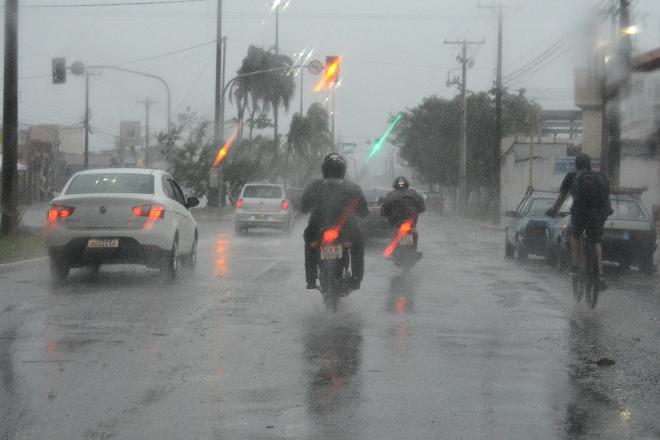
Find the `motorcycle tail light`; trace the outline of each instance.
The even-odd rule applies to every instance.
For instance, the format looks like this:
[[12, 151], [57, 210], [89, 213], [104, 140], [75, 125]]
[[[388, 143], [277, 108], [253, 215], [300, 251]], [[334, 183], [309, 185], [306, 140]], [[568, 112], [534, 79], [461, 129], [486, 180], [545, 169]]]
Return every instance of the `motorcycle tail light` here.
[[407, 222], [404, 222], [400, 227], [400, 232], [403, 234], [407, 233], [411, 231], [412, 227], [411, 223]]
[[236, 207], [239, 208], [243, 208], [244, 204], [244, 200], [242, 199], [238, 199], [236, 203]]
[[136, 217], [146, 217], [153, 220], [160, 219], [164, 218], [165, 210], [165, 206], [158, 204], [150, 204], [146, 205], [137, 206], [132, 208], [133, 215]]
[[330, 244], [337, 240], [339, 237], [339, 232], [336, 228], [332, 228], [327, 230], [323, 233], [323, 244]]
[[59, 218], [63, 218], [70, 217], [73, 213], [75, 209], [74, 207], [70, 207], [52, 204], [50, 208], [47, 215], [48, 223], [55, 223]]
[[281, 203], [281, 207], [284, 211], [285, 210], [289, 209], [289, 201], [287, 200], [283, 200]]

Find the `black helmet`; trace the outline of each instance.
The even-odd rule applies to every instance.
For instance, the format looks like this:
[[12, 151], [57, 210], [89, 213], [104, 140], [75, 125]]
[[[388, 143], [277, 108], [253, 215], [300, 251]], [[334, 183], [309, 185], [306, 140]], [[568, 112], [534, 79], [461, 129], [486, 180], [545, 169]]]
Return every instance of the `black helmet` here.
[[347, 167], [346, 162], [343, 156], [337, 153], [333, 152], [328, 154], [324, 159], [322, 166], [322, 174], [324, 178], [337, 178], [342, 179], [345, 175]]
[[410, 185], [408, 179], [404, 176], [399, 176], [394, 179], [393, 183], [393, 187], [395, 190], [398, 189], [408, 189]]
[[584, 153], [581, 153], [576, 156], [575, 161], [575, 166], [578, 171], [585, 170], [591, 170], [591, 158], [588, 154]]

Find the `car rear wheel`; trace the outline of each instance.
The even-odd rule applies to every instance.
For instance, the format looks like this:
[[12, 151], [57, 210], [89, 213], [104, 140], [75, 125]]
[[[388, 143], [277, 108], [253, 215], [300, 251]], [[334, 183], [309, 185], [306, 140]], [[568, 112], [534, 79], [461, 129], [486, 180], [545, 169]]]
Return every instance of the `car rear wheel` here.
[[557, 260], [556, 267], [558, 271], [562, 272], [567, 269], [570, 265], [570, 261], [571, 257], [567, 244], [560, 240], [557, 245]]
[[555, 267], [558, 265], [559, 256], [558, 253], [558, 248], [559, 247], [555, 246], [548, 245], [546, 249], [546, 254], [545, 261], [548, 266]]
[[51, 276], [54, 282], [59, 283], [63, 283], [67, 278], [70, 270], [70, 266], [66, 258], [56, 258], [50, 257], [50, 270]]
[[514, 249], [514, 257], [518, 262], [523, 263], [527, 261], [528, 254], [526, 249], [525, 249], [523, 244], [521, 243], [519, 237], [518, 239], [517, 237], [516, 242]]
[[509, 242], [505, 234], [505, 257], [510, 258], [512, 258], [514, 255], [514, 251], [513, 247]]
[[653, 258], [653, 254], [643, 256], [639, 263], [639, 268], [640, 272], [647, 274], [653, 273], [655, 268], [654, 265]]
[[239, 223], [235, 223], [235, 231], [236, 235], [243, 235], [247, 233], [248, 229], [247, 227], [243, 226], [242, 227]]
[[195, 236], [190, 253], [187, 257], [186, 260], [186, 268], [192, 271], [194, 271], [196, 267], [197, 263], [198, 255], [197, 256], [198, 240]]
[[175, 236], [171, 251], [167, 252], [163, 258], [161, 269], [161, 274], [165, 277], [170, 280], [175, 279], [179, 272], [181, 265], [180, 255], [179, 253], [178, 236]]

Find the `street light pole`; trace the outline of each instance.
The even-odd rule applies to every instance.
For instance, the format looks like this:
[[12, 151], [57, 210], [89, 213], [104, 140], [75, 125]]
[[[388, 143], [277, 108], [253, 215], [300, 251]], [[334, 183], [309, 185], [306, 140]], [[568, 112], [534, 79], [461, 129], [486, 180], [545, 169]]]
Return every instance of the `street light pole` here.
[[84, 169], [89, 169], [89, 129], [90, 131], [89, 122], [90, 118], [89, 111], [89, 81], [90, 75], [88, 71], [85, 72], [85, 102], [84, 125]]
[[303, 95], [304, 71], [301, 67], [300, 72], [300, 114], [301, 118], [303, 115], [304, 107], [303, 99], [304, 101]]

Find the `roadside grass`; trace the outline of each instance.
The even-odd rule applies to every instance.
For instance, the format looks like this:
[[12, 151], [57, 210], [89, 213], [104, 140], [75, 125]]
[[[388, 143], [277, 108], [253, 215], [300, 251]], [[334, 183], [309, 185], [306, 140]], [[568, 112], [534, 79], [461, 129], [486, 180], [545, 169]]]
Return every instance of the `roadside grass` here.
[[16, 231], [8, 237], [0, 237], [0, 264], [18, 261], [47, 255], [47, 249], [45, 239], [42, 233], [37, 231], [33, 232], [29, 231]]

